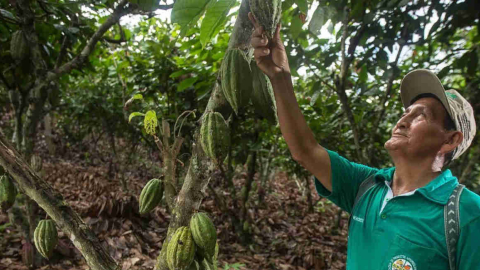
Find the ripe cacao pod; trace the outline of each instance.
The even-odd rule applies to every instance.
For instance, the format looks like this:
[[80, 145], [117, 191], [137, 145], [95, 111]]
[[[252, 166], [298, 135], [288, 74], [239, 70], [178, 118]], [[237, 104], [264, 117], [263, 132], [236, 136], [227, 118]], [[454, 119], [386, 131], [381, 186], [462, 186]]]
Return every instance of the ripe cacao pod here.
[[31, 165], [32, 169], [36, 172], [40, 172], [41, 171], [43, 166], [43, 162], [41, 158], [37, 155], [32, 155], [31, 160]]
[[222, 90], [226, 99], [229, 103], [237, 115], [240, 108], [246, 106], [249, 100], [252, 89], [252, 76], [250, 66], [250, 59], [241, 49], [229, 49], [225, 54], [221, 67], [221, 82]]
[[22, 60], [28, 56], [30, 50], [29, 47], [27, 40], [23, 32], [24, 31], [19, 30], [13, 33], [10, 45], [10, 52], [12, 57], [16, 60]]
[[250, 9], [256, 20], [261, 26], [263, 26], [267, 36], [270, 40], [274, 36], [277, 25], [280, 21], [282, 12], [282, 0], [249, 0]]
[[54, 221], [52, 220], [41, 220], [38, 224], [34, 232], [34, 240], [35, 246], [38, 251], [44, 258], [49, 259], [51, 256], [58, 242], [58, 236]]
[[167, 263], [170, 270], [183, 270], [190, 266], [193, 261], [195, 255], [195, 251], [196, 247], [189, 227], [184, 226], [177, 229], [169, 242], [167, 250]]
[[142, 191], [140, 195], [139, 202], [139, 213], [142, 215], [147, 213], [154, 209], [160, 202], [162, 198], [163, 194], [163, 189], [162, 182], [158, 179], [151, 179], [145, 186]]
[[212, 262], [215, 254], [215, 248], [217, 237], [216, 230], [213, 223], [206, 213], [202, 213], [200, 212], [193, 215], [190, 221], [190, 227], [194, 241], [198, 248], [198, 251], [202, 254], [204, 258], [211, 262]]
[[222, 162], [224, 158], [228, 151], [227, 151], [230, 144], [230, 137], [228, 125], [221, 114], [217, 112], [206, 112], [203, 117], [200, 132], [200, 142], [204, 151], [209, 158], [213, 159], [217, 163]]
[[257, 67], [256, 63], [253, 62], [251, 66], [252, 70], [253, 82], [253, 92], [251, 97], [252, 103], [254, 107], [256, 113], [268, 120], [270, 123], [277, 124], [277, 113], [275, 99], [272, 86], [269, 78]]
[[4, 175], [0, 177], [0, 209], [5, 212], [13, 206], [17, 192], [15, 187], [12, 181], [8, 175]]
[[29, 268], [33, 266], [34, 260], [34, 248], [32, 244], [28, 241], [27, 241], [23, 244], [21, 256], [22, 254], [22, 260], [26, 267], [27, 266]]

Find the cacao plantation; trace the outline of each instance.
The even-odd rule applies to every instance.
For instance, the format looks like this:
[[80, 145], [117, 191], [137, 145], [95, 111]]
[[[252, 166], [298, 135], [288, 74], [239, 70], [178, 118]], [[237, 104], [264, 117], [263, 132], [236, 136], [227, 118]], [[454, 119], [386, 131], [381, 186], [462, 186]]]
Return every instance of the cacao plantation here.
[[12, 207], [15, 202], [15, 199], [17, 194], [15, 186], [12, 181], [8, 175], [4, 175], [0, 176], [0, 206], [1, 210], [5, 212]]
[[139, 198], [139, 213], [142, 215], [147, 213], [154, 209], [160, 202], [163, 196], [163, 187], [162, 182], [158, 179], [151, 179], [145, 186], [142, 191]]
[[54, 250], [57, 245], [58, 241], [58, 236], [57, 231], [54, 220], [41, 220], [38, 224], [34, 232], [34, 240], [35, 246], [38, 251], [44, 258], [49, 259], [52, 255]]

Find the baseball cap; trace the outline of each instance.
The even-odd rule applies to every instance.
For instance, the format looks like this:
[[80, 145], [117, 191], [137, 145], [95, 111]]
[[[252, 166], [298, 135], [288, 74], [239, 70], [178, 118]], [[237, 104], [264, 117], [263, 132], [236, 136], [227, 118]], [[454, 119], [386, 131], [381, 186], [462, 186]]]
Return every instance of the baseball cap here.
[[453, 159], [457, 158], [466, 151], [472, 142], [476, 132], [476, 126], [473, 109], [469, 102], [464, 98], [455, 90], [445, 90], [438, 77], [432, 72], [426, 69], [418, 69], [410, 72], [404, 77], [401, 83], [400, 88], [402, 103], [406, 109], [418, 95], [428, 93], [435, 95], [440, 101], [455, 124], [457, 130], [463, 133], [463, 140], [460, 144], [454, 151], [453, 155]]

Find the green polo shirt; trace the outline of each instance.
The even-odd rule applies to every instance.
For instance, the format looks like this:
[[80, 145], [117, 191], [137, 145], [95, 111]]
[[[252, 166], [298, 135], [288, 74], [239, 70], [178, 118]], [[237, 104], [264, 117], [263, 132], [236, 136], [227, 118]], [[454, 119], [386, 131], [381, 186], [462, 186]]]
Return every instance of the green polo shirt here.
[[[384, 181], [391, 182], [394, 174], [395, 168], [378, 169], [351, 162], [332, 151], [327, 150], [330, 156], [332, 173], [332, 192], [330, 192], [314, 177], [315, 184], [318, 194], [330, 200], [344, 210], [353, 215], [350, 223], [347, 253], [347, 270], [394, 269], [423, 270], [428, 269], [445, 270], [449, 269], [444, 226], [444, 207], [452, 191], [458, 183], [457, 178], [452, 175], [450, 170], [446, 170], [424, 187], [418, 189], [412, 194], [408, 196], [397, 196], [388, 201], [381, 213], [380, 211], [388, 188]], [[480, 196], [465, 188], [461, 194], [460, 203], [460, 225], [461, 231], [457, 248], [457, 270], [480, 269]], [[374, 173], [375, 179], [379, 184], [365, 193], [354, 209], [352, 208], [360, 183]]]

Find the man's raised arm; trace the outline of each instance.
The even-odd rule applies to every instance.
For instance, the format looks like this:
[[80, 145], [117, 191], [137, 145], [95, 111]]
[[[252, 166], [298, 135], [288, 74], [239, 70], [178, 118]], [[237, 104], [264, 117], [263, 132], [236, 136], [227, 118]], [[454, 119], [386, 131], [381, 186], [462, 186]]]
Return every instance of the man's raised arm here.
[[258, 67], [269, 77], [273, 87], [276, 102], [278, 119], [281, 131], [293, 158], [316, 177], [323, 185], [327, 190], [332, 191], [331, 170], [330, 159], [326, 150], [316, 142], [313, 133], [307, 124], [297, 102], [294, 92], [286, 52], [280, 37], [280, 26], [277, 27], [276, 32], [272, 40], [268, 41], [263, 29], [255, 20], [250, 12], [249, 17], [255, 27], [252, 37], [251, 43], [254, 50], [254, 56]]

